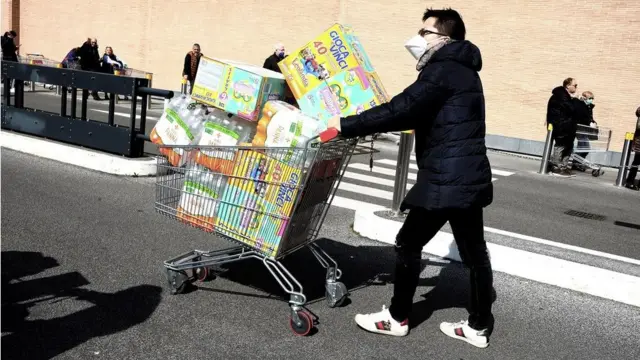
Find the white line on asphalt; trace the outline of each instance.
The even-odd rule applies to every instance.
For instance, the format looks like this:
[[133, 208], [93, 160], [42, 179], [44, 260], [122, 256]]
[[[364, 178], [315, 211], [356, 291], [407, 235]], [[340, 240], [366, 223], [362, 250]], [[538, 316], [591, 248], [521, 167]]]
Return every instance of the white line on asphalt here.
[[372, 211], [376, 211], [383, 210], [385, 207], [373, 204], [359, 201], [351, 199], [338, 196], [335, 196], [331, 204], [332, 208], [334, 206], [351, 210], [355, 211], [360, 210], [366, 211], [367, 210]]
[[[396, 161], [389, 159], [379, 159], [373, 161], [381, 164], [393, 166], [397, 166], [397, 161]], [[512, 172], [502, 170], [492, 169], [492, 174], [500, 176], [510, 176], [515, 174]], [[409, 168], [413, 170], [418, 170], [418, 168], [416, 164], [412, 163], [410, 163]]]
[[564, 249], [609, 259], [636, 265], [640, 265], [640, 260], [621, 256], [589, 249], [567, 244], [560, 243], [530, 236], [507, 231], [488, 227], [483, 228], [488, 232], [515, 238], [523, 240], [541, 244]]
[[[363, 163], [353, 163], [348, 165], [348, 168], [367, 171], [389, 176], [395, 176], [397, 170], [387, 168], [379, 167], [374, 166], [371, 170], [368, 165]], [[408, 173], [408, 180], [417, 180], [417, 175], [414, 173]], [[497, 178], [492, 178], [492, 182], [496, 182]]]
[[[395, 176], [397, 170], [388, 168], [378, 167], [374, 166], [371, 172], [379, 173], [379, 174], [391, 176]], [[361, 170], [370, 171], [369, 165], [362, 163], [353, 163], [348, 165], [348, 168], [352, 168], [354, 169]], [[416, 180], [418, 176], [414, 173], [408, 173], [408, 180]]]
[[[367, 182], [390, 187], [394, 187], [395, 181], [378, 177], [372, 176], [346, 171], [343, 176], [346, 178]], [[414, 184], [407, 184], [407, 189], [410, 189]]]
[[370, 196], [383, 199], [389, 200], [393, 200], [393, 193], [388, 191], [381, 190], [364, 186], [353, 184], [346, 182], [341, 182], [337, 190], [341, 190], [356, 193], [362, 195]]
[[[126, 113], [116, 112], [114, 112], [114, 115], [117, 116], [128, 118], [130, 118], [130, 114]], [[94, 109], [90, 109], [93, 111], [99, 112], [107, 114], [110, 112], [108, 110]], [[158, 120], [158, 118], [150, 116], [146, 116], [146, 119], [149, 120]], [[140, 115], [136, 115], [136, 119], [140, 119]]]

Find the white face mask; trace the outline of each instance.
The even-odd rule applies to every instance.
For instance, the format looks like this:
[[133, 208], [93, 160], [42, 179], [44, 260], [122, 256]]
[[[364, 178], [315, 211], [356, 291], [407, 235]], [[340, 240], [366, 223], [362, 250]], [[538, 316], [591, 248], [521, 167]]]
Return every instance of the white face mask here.
[[416, 35], [410, 39], [406, 42], [405, 47], [416, 60], [419, 60], [423, 54], [427, 51], [428, 47], [428, 43], [421, 35]]

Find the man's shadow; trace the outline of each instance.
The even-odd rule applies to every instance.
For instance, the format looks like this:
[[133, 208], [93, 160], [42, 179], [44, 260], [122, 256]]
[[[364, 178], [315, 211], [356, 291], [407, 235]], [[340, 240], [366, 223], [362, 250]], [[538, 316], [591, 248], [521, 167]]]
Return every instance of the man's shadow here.
[[[135, 286], [113, 293], [106, 293], [80, 288], [89, 284], [88, 280], [76, 271], [47, 277], [42, 276], [34, 279], [22, 279], [28, 276], [33, 276], [60, 265], [55, 259], [36, 252], [2, 251], [2, 332], [9, 334], [2, 336], [2, 359], [50, 359], [67, 351], [95, 337], [104, 336], [123, 331], [147, 320], [155, 310], [160, 302], [162, 289], [156, 286], [144, 285]], [[51, 303], [74, 300], [87, 302], [92, 305], [84, 309], [64, 316], [47, 319], [28, 320], [30, 309], [41, 303]]]
[[[352, 293], [369, 286], [383, 286], [394, 282], [393, 276], [396, 256], [393, 246], [354, 246], [324, 238], [317, 242], [337, 263], [343, 274], [341, 280]], [[439, 275], [420, 279], [417, 295], [424, 291], [423, 299], [414, 304], [411, 321], [412, 326], [416, 326], [427, 320], [435, 310], [451, 308], [468, 308], [470, 283], [469, 272], [461, 263], [422, 259], [422, 269], [428, 266], [434, 266], [440, 269]], [[245, 261], [224, 265], [218, 275], [224, 278], [264, 292], [265, 295], [246, 294], [255, 297], [274, 297], [288, 302], [288, 297], [264, 267], [260, 261], [245, 260]], [[325, 271], [308, 249], [302, 249], [284, 258], [282, 262], [303, 286], [308, 303], [312, 303], [325, 300]], [[201, 290], [230, 293], [217, 286], [215, 290], [205, 283], [195, 283]], [[388, 305], [391, 298], [391, 291], [389, 297], [380, 301]], [[432, 288], [425, 292], [424, 287]], [[496, 298], [494, 289], [493, 294], [494, 302]], [[241, 296], [245, 294], [235, 293]]]

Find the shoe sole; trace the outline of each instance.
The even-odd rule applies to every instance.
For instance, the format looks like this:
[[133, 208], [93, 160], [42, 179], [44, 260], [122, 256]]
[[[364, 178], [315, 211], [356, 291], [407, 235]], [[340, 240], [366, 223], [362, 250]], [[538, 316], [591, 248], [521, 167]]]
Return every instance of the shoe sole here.
[[489, 345], [488, 341], [486, 344], [480, 344], [472, 342], [470, 339], [464, 337], [460, 337], [456, 335], [455, 334], [451, 335], [441, 330], [442, 333], [449, 337], [459, 340], [463, 341], [473, 346], [480, 348], [487, 348]]

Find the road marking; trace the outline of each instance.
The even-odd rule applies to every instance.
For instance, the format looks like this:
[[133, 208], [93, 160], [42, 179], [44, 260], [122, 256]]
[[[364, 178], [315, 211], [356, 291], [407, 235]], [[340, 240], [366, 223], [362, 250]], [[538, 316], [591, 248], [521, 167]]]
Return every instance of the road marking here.
[[373, 204], [342, 197], [338, 196], [335, 196], [331, 204], [332, 208], [334, 206], [355, 211], [371, 211], [375, 212], [376, 211], [383, 210], [385, 207]]
[[[376, 184], [385, 186], [394, 187], [395, 181], [378, 177], [366, 175], [363, 174], [346, 171], [343, 176], [344, 178], [348, 178]], [[407, 184], [407, 189], [410, 189], [414, 184]]]
[[[371, 172], [379, 173], [379, 174], [391, 176], [395, 176], [397, 170], [388, 168], [378, 167], [374, 166]], [[348, 168], [351, 168], [361, 170], [370, 171], [369, 165], [362, 163], [353, 163], [348, 165]], [[417, 175], [414, 173], [408, 173], [408, 180], [417, 180]]]
[[[126, 113], [116, 112], [114, 112], [114, 115], [117, 116], [121, 117], [130, 118], [130, 114]], [[93, 111], [99, 112], [107, 114], [110, 112], [108, 110], [94, 109], [90, 109]], [[146, 116], [146, 120], [158, 120], [158, 118], [150, 116]], [[136, 119], [140, 119], [140, 115], [136, 115]]]
[[351, 192], [362, 195], [370, 196], [383, 199], [389, 200], [393, 200], [393, 193], [388, 191], [381, 190], [364, 186], [349, 183], [345, 182], [341, 182], [338, 188], [340, 190]]
[[[503, 170], [491, 169], [493, 175], [494, 174], [500, 176], [510, 176], [516, 174], [513, 172], [505, 171]], [[380, 160], [375, 160], [373, 161], [381, 164], [393, 166], [397, 166], [397, 161], [396, 161], [389, 159], [378, 159]], [[413, 170], [418, 170], [418, 166], [414, 163], [410, 163], [409, 168]], [[411, 160], [415, 161], [415, 157]]]
[[560, 243], [530, 236], [507, 231], [484, 226], [485, 231], [496, 234], [516, 238], [522, 240], [564, 249], [609, 259], [636, 265], [640, 265], [640, 260], [594, 250], [589, 249], [567, 244]]

